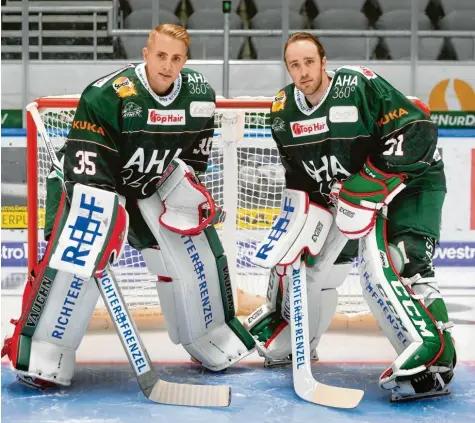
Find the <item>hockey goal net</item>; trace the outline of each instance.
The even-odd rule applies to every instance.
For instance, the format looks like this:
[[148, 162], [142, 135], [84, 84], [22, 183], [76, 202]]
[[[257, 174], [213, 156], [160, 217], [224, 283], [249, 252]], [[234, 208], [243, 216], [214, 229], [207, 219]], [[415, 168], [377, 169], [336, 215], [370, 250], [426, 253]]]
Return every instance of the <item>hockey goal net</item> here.
[[[218, 230], [228, 258], [238, 315], [244, 316], [249, 314], [265, 301], [269, 271], [252, 265], [250, 257], [264, 233], [270, 226], [279, 209], [284, 185], [284, 173], [275, 143], [272, 138], [269, 123], [269, 111], [272, 99], [260, 98], [218, 99], [215, 120], [215, 133], [208, 168], [203, 180], [218, 204], [223, 206], [227, 212], [227, 220]], [[28, 243], [28, 253], [29, 271], [33, 268], [44, 253], [46, 245], [43, 234], [46, 197], [46, 181], [51, 171], [51, 164], [46, 149], [39, 138], [32, 118], [28, 113], [27, 122]], [[139, 328], [148, 329], [163, 327], [164, 321], [157, 293], [155, 288], [156, 276], [148, 272], [140, 252], [127, 245], [124, 252], [114, 269], [126, 301]], [[79, 96], [45, 97], [36, 100], [37, 106], [49, 136], [57, 150], [64, 144], [73, 120]], [[333, 326], [341, 328], [374, 325], [374, 319], [369, 317], [369, 311], [363, 299], [354, 268], [339, 291], [339, 303]], [[100, 299], [89, 329], [105, 329], [113, 327], [103, 304]]]

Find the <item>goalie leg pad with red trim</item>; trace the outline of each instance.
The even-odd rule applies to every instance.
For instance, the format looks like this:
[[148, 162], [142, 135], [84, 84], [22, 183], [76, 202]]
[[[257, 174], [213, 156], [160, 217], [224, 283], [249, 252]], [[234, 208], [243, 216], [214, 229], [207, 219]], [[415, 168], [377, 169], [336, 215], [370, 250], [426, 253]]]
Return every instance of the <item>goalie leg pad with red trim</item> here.
[[59, 236], [59, 232], [69, 211], [63, 195], [51, 237], [42, 261], [36, 266], [26, 284], [23, 296], [21, 318], [17, 321], [12, 321], [15, 325], [13, 337], [6, 339], [1, 356], [8, 355], [15, 370], [24, 383], [33, 387], [45, 387], [52, 384], [69, 385], [74, 372], [75, 360], [75, 352], [85, 332], [99, 295], [97, 288], [93, 280], [85, 280], [77, 276], [51, 268], [48, 264], [55, 244]]
[[[102, 269], [119, 256], [127, 234], [128, 226], [128, 215], [116, 194], [78, 184], [74, 186], [72, 201], [68, 204], [63, 194], [50, 238], [44, 257], [35, 269], [25, 288], [23, 299], [22, 314], [16, 325], [13, 337], [6, 340], [1, 356], [8, 354], [13, 366], [29, 386], [43, 385], [45, 381], [66, 385], [70, 384], [74, 371], [76, 351], [85, 333], [99, 296], [95, 281], [90, 276]], [[72, 274], [75, 269], [78, 273]]]
[[158, 291], [169, 333], [173, 342], [182, 344], [189, 353], [206, 368], [217, 371], [228, 367], [253, 351], [255, 344], [254, 340], [235, 316], [234, 301], [226, 257], [215, 229], [211, 226], [192, 236], [183, 234], [180, 229], [172, 231], [161, 224], [158, 217], [163, 216], [164, 208], [160, 195], [156, 193], [150, 197], [138, 201], [138, 206], [146, 223], [160, 246], [160, 250], [144, 249], [144, 258], [151, 271], [162, 276], [162, 282], [158, 282]]
[[[394, 401], [411, 397], [418, 397], [437, 394], [437, 392], [446, 393], [447, 383], [451, 377], [444, 381], [440, 374], [451, 369], [439, 369], [437, 364], [445, 348], [444, 331], [451, 326], [450, 322], [444, 323], [436, 320], [423, 302], [423, 298], [410, 287], [411, 283], [399, 276], [398, 270], [395, 266], [386, 238], [386, 220], [381, 216], [377, 218], [375, 227], [370, 234], [360, 240], [360, 279], [365, 299], [383, 331], [397, 352], [398, 356], [391, 366], [381, 376], [379, 385], [385, 389], [392, 390]], [[417, 392], [410, 381], [430, 376], [435, 392]], [[429, 287], [428, 291], [433, 292]]]

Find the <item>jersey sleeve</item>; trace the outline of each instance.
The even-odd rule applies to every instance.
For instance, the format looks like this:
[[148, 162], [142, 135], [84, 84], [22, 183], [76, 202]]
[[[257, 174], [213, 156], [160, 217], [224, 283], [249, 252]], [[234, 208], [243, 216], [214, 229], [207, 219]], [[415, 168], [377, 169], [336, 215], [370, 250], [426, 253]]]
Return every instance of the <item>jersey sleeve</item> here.
[[113, 111], [109, 110], [103, 112], [98, 110], [99, 105], [94, 105], [83, 96], [79, 102], [68, 138], [63, 148], [64, 158], [64, 171], [66, 186], [69, 193], [75, 183], [80, 183], [111, 191], [116, 190], [116, 179], [118, 174], [119, 164], [118, 140], [121, 136], [118, 123], [111, 122], [112, 118], [106, 118], [105, 114], [113, 117]]
[[371, 156], [372, 162], [381, 170], [392, 173], [405, 173], [411, 179], [421, 176], [438, 160], [437, 147], [437, 127], [428, 116], [416, 105], [403, 94], [394, 88], [382, 78], [378, 77], [368, 89], [366, 109], [372, 111], [372, 123], [371, 134], [380, 141], [377, 150]]

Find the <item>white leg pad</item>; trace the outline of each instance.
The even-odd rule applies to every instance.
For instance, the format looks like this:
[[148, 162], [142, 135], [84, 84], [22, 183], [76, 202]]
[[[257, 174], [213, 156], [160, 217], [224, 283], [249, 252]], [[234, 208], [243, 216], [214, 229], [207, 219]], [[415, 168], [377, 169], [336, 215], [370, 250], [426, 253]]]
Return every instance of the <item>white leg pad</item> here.
[[[254, 344], [250, 335], [245, 332], [240, 323], [234, 319], [234, 305], [231, 286], [226, 266], [222, 268], [224, 256], [215, 257], [216, 252], [204, 232], [192, 236], [179, 234], [161, 225], [158, 218], [163, 213], [163, 205], [157, 193], [148, 198], [138, 201], [139, 208], [147, 224], [160, 246], [161, 261], [160, 268], [150, 267], [171, 278], [172, 282], [158, 282], [158, 292], [172, 342], [182, 344], [189, 353], [206, 367], [212, 370], [220, 370], [229, 366], [251, 352], [253, 348], [247, 348], [243, 341], [247, 337], [247, 345]], [[241, 326], [242, 330], [238, 335], [228, 325], [230, 319], [234, 320], [234, 327]], [[154, 256], [147, 251], [144, 256]], [[151, 259], [146, 258], [148, 266]], [[219, 282], [221, 277], [224, 282]]]
[[66, 272], [58, 271], [32, 339], [29, 369], [26, 374], [66, 386], [70, 384], [74, 372], [76, 351], [86, 331], [99, 297], [99, 292], [93, 279], [85, 281]]

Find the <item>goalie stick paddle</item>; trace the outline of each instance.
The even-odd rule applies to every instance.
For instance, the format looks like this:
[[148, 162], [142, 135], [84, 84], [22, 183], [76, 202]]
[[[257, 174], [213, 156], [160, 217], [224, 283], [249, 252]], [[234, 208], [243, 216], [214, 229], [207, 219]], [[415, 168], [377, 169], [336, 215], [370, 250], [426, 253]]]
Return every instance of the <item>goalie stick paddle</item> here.
[[311, 371], [310, 344], [308, 322], [307, 290], [305, 262], [299, 259], [290, 267], [292, 273], [289, 278], [291, 332], [293, 377], [294, 389], [298, 396], [307, 401], [317, 404], [331, 407], [342, 408], [355, 408], [361, 400], [364, 394], [363, 390], [345, 388], [326, 385], [315, 380]]
[[[229, 406], [231, 399], [231, 387], [223, 385], [197, 385], [168, 382], [159, 378], [123, 298], [119, 285], [111, 269], [107, 268], [100, 276], [95, 279], [97, 285], [120, 340], [143, 393], [151, 401], [164, 404], [187, 406], [214, 407], [224, 407]], [[37, 108], [37, 103], [33, 102], [26, 107], [27, 111], [31, 114], [41, 138], [46, 148], [56, 174], [60, 181], [64, 190], [66, 190], [65, 186], [63, 170]], [[136, 344], [130, 343], [131, 338], [135, 338]]]

